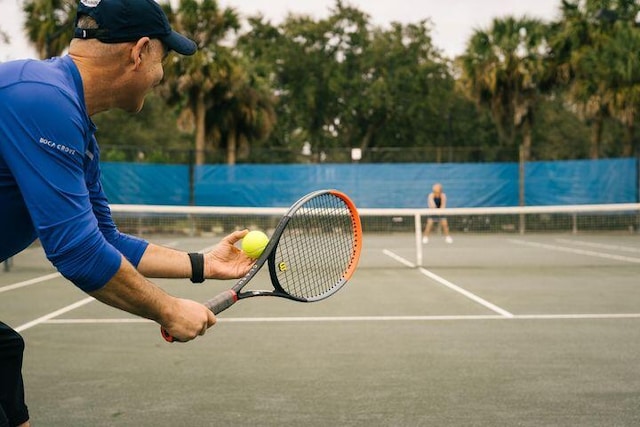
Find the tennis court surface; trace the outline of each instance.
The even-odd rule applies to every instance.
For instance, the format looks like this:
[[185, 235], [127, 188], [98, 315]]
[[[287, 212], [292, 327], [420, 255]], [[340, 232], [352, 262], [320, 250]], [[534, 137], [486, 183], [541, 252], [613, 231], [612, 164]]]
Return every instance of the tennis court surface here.
[[[598, 426], [639, 426], [640, 422], [640, 235], [636, 232], [496, 234], [454, 234], [452, 246], [435, 234], [424, 248], [422, 267], [415, 266], [415, 240], [411, 233], [366, 233], [360, 266], [351, 282], [333, 298], [308, 305], [272, 298], [256, 298], [240, 302], [219, 316], [219, 323], [203, 337], [189, 344], [168, 344], [161, 338], [158, 326], [95, 302], [57, 275], [37, 246], [14, 258], [11, 271], [0, 272], [0, 309], [3, 321], [21, 330], [27, 345], [25, 367], [26, 392], [34, 426]], [[233, 283], [212, 280], [196, 287], [186, 280], [159, 280], [160, 285], [174, 294], [204, 301]], [[153, 242], [195, 252], [216, 243], [219, 237], [171, 236], [146, 236]], [[268, 287], [266, 275], [248, 286]]]

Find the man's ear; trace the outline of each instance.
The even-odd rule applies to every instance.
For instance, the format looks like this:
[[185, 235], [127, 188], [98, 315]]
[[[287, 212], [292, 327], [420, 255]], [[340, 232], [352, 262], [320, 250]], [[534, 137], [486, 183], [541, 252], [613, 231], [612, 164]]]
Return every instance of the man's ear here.
[[135, 44], [131, 50], [131, 59], [135, 69], [138, 69], [142, 63], [143, 59], [147, 60], [149, 59], [147, 53], [149, 52], [150, 42], [150, 37], [141, 37]]

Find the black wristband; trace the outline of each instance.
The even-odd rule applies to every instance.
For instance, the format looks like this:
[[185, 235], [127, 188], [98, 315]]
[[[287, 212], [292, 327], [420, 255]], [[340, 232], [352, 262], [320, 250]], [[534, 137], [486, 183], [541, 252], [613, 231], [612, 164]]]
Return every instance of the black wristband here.
[[192, 271], [191, 282], [195, 284], [204, 282], [205, 278], [204, 277], [204, 255], [200, 253], [188, 253], [191, 264]]

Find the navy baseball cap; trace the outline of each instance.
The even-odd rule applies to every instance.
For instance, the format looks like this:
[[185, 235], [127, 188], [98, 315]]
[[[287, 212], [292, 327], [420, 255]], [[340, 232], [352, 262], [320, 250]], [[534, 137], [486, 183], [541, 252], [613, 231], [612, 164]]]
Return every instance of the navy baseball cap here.
[[[76, 19], [74, 38], [87, 39], [95, 38], [104, 43], [116, 43], [136, 41], [145, 36], [161, 40], [167, 48], [183, 55], [191, 55], [196, 52], [197, 46], [194, 41], [172, 30], [166, 15], [158, 3], [154, 0], [79, 0]], [[85, 29], [77, 28], [78, 18], [83, 15], [88, 15], [98, 23], [99, 29]]]

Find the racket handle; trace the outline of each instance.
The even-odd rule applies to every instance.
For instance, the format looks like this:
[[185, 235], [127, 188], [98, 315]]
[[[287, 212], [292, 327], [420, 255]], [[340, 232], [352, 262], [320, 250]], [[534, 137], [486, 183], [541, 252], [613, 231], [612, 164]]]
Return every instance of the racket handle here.
[[233, 305], [238, 299], [236, 292], [230, 289], [219, 294], [213, 298], [207, 301], [204, 305], [212, 311], [216, 315], [220, 313]]
[[[221, 312], [225, 310], [234, 304], [238, 299], [236, 292], [232, 290], [228, 290], [219, 294], [213, 298], [207, 301], [204, 305], [209, 309], [216, 315]], [[161, 332], [162, 336], [166, 341], [171, 343], [177, 340], [171, 335], [161, 326]]]
[[161, 327], [161, 334], [165, 341], [172, 343], [172, 342], [176, 341], [175, 338], [168, 333], [165, 328]]

